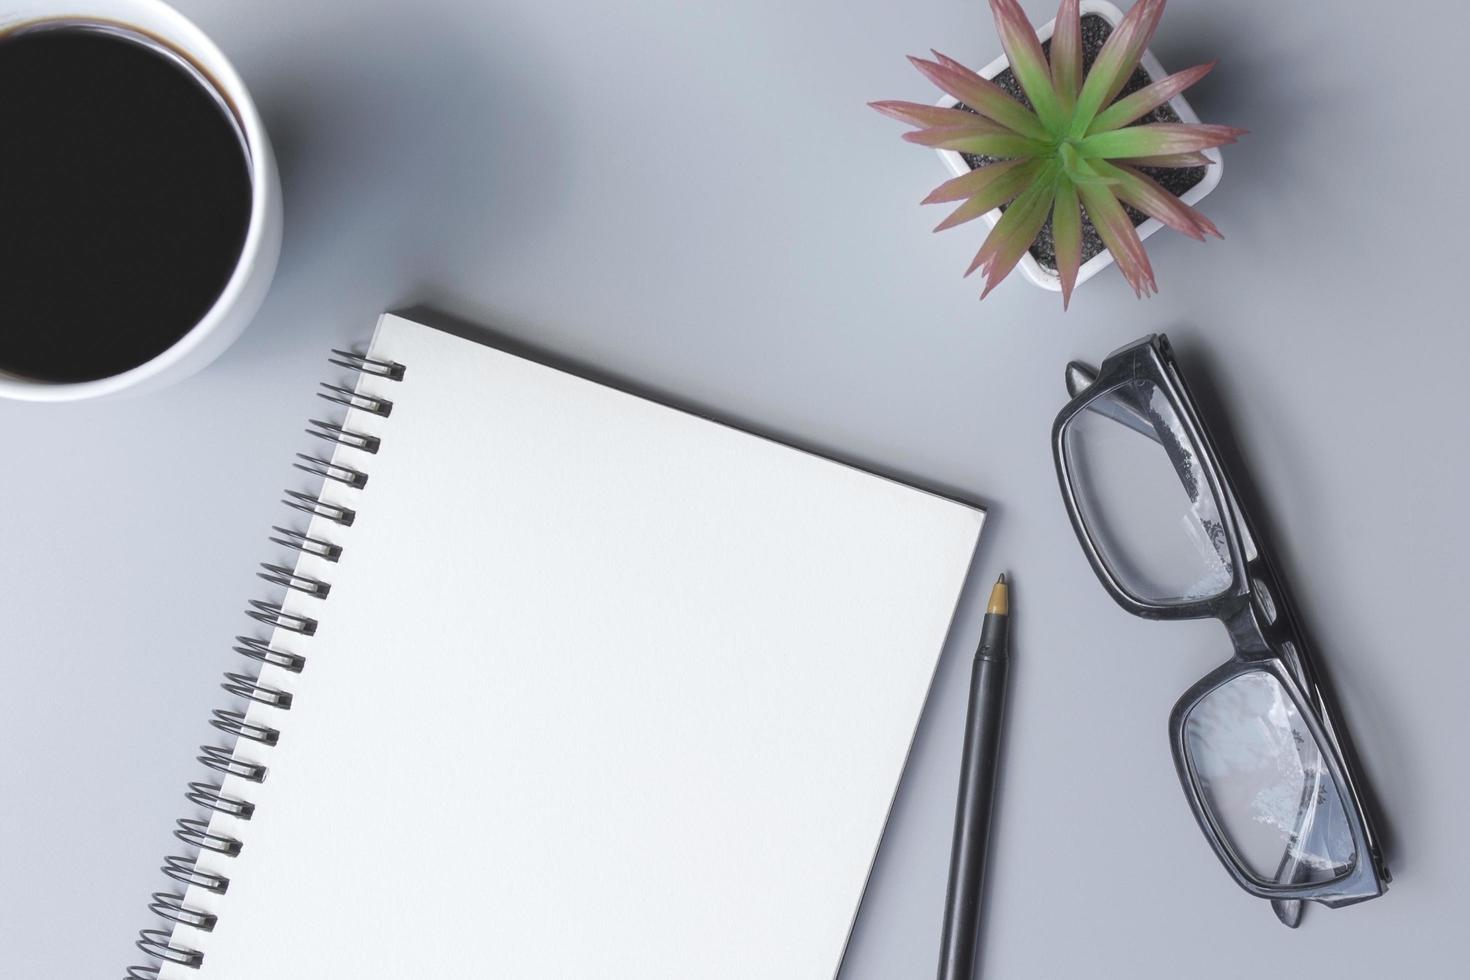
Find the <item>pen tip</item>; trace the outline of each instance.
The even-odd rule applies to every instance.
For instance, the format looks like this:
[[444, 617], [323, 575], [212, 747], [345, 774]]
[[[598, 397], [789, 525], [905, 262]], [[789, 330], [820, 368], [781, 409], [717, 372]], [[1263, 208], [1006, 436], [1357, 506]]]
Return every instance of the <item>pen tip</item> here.
[[998, 585], [1005, 585], [1007, 581], [1004, 573], [1002, 572], [999, 576], [997, 582]]
[[992, 589], [986, 610], [987, 614], [1002, 615], [1008, 615], [1008, 587], [1004, 573], [1002, 574]]

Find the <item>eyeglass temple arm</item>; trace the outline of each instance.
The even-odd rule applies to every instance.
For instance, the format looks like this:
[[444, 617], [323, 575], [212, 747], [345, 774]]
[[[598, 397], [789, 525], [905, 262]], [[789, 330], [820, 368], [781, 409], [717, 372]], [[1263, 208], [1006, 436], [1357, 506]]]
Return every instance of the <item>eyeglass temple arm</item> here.
[[1299, 899], [1276, 899], [1271, 902], [1272, 909], [1278, 920], [1288, 928], [1295, 929], [1299, 927], [1303, 911], [1303, 901]]
[[[1155, 425], [1141, 408], [1128, 403], [1128, 398], [1120, 397], [1094, 400], [1085, 405], [1085, 409], [1116, 421], [1158, 443], [1162, 442]], [[1098, 375], [1096, 371], [1082, 362], [1074, 361], [1068, 364], [1065, 375], [1067, 388], [1071, 396], [1075, 397], [1096, 382]]]
[[[1321, 774], [1318, 770], [1312, 783], [1304, 784], [1292, 836], [1303, 847], [1308, 846], [1315, 827], [1313, 806], [1321, 786]], [[1278, 867], [1275, 882], [1282, 884], [1296, 884], [1309, 878], [1309, 870], [1301, 859], [1299, 851], [1288, 847]], [[1270, 904], [1278, 920], [1288, 928], [1295, 929], [1300, 925], [1303, 909], [1303, 901], [1295, 899], [1273, 899]]]
[[1079, 361], [1072, 361], [1067, 365], [1065, 375], [1067, 388], [1070, 396], [1075, 397], [1094, 383], [1097, 378], [1097, 372], [1089, 366]]
[[[1310, 879], [1310, 869], [1301, 857], [1301, 848], [1310, 847], [1313, 839], [1322, 829], [1315, 818], [1317, 814], [1315, 805], [1323, 786], [1323, 772], [1318, 767], [1311, 782], [1304, 782], [1291, 840], [1300, 842], [1299, 848], [1288, 848], [1279, 864], [1275, 880], [1282, 884], [1296, 884]], [[1272, 909], [1279, 921], [1290, 929], [1298, 928], [1302, 919], [1303, 901], [1296, 899], [1275, 899], [1271, 901]]]

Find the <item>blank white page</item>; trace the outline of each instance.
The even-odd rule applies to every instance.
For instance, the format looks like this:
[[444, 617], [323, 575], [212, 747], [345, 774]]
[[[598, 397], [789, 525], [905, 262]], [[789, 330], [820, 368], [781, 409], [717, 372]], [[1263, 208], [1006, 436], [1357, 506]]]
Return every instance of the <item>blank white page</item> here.
[[382, 437], [377, 454], [339, 447], [335, 459], [369, 474], [361, 490], [328, 482], [326, 497], [357, 512], [350, 528], [314, 517], [309, 533], [342, 546], [340, 562], [304, 557], [297, 570], [331, 584], [324, 600], [292, 592], [287, 607], [320, 623], [313, 637], [277, 631], [271, 642], [308, 659], [300, 675], [266, 667], [260, 681], [292, 692], [290, 710], [253, 705], [250, 718], [281, 730], [277, 748], [241, 741], [235, 757], [268, 766], [263, 784], [228, 777], [225, 791], [258, 807], [248, 822], [215, 815], [211, 828], [244, 842], [238, 857], [205, 853], [199, 866], [230, 878], [222, 896], [190, 887], [188, 904], [219, 914], [212, 933], [179, 926], [175, 940], [205, 953], [201, 972], [169, 966], [163, 976], [226, 980], [537, 978], [807, 980], [835, 975], [984, 517], [971, 507], [394, 316], [383, 317], [369, 352], [406, 365], [402, 381], [364, 376], [358, 390], [392, 400], [389, 418], [351, 410], [346, 427]]

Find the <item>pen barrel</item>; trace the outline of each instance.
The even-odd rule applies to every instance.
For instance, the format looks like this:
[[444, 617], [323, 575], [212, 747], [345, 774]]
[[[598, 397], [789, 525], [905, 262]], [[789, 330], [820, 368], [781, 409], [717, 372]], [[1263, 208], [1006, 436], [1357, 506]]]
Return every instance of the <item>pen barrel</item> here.
[[999, 752], [1008, 667], [1005, 648], [1005, 616], [987, 616], [972, 673], [949, 878], [946, 899], [938, 974], [939, 980], [972, 980], [978, 955], [980, 913]]

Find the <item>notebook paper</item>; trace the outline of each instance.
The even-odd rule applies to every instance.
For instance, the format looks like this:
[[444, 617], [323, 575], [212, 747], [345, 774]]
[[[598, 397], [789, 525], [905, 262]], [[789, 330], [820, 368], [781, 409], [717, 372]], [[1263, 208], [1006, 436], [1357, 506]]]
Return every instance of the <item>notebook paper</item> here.
[[388, 418], [353, 409], [342, 424], [382, 440], [378, 453], [338, 446], [334, 458], [369, 475], [360, 490], [329, 481], [323, 497], [356, 513], [350, 528], [314, 517], [307, 533], [341, 546], [339, 562], [303, 555], [296, 571], [331, 584], [325, 599], [289, 592], [285, 608], [318, 622], [311, 637], [276, 629], [272, 645], [307, 658], [301, 674], [266, 666], [260, 682], [292, 693], [290, 710], [251, 704], [250, 719], [280, 730], [275, 748], [242, 741], [235, 756], [269, 768], [262, 784], [227, 777], [224, 792], [256, 804], [249, 821], [214, 814], [210, 827], [244, 843], [237, 857], [204, 852], [198, 867], [230, 879], [224, 895], [190, 887], [187, 904], [219, 916], [212, 932], [177, 926], [174, 940], [204, 954], [200, 970], [167, 965], [162, 976], [226, 980], [537, 978], [808, 980], [835, 975], [983, 520], [982, 511], [393, 316], [382, 318], [369, 353], [405, 365], [402, 381], [364, 375], [357, 389], [393, 402]]

